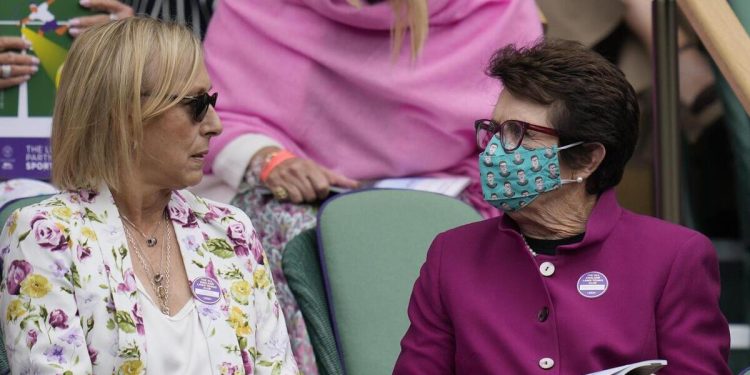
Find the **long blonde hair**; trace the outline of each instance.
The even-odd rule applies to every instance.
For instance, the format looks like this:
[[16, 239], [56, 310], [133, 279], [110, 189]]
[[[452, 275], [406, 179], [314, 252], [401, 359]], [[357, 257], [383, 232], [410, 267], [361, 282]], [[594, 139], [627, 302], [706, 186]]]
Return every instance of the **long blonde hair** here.
[[[392, 51], [395, 57], [401, 49], [407, 29], [410, 35], [410, 42], [411, 58], [416, 59], [421, 52], [427, 39], [429, 30], [429, 17], [427, 0], [388, 0], [394, 12], [395, 20], [391, 30]], [[358, 7], [362, 6], [361, 0], [346, 0], [353, 6]]]
[[105, 182], [111, 190], [117, 191], [136, 168], [141, 150], [144, 126], [175, 105], [188, 93], [202, 63], [203, 56], [200, 41], [185, 27], [174, 23], [139, 17], [132, 17], [95, 27], [83, 33], [73, 44], [63, 68], [54, 109], [51, 140], [52, 152], [52, 181], [60, 190], [93, 189]]

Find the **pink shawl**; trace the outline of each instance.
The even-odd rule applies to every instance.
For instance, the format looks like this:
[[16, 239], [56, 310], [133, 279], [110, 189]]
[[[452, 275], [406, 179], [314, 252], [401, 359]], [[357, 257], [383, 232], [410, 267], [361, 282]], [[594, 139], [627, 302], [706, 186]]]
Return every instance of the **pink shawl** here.
[[274, 138], [291, 151], [355, 179], [365, 180], [390, 177], [460, 175], [472, 177], [471, 201], [485, 216], [496, 215], [496, 211], [483, 201], [478, 183], [477, 150], [474, 139], [473, 123], [474, 119], [490, 117], [501, 87], [497, 81], [484, 75], [484, 70], [493, 51], [507, 44], [528, 44], [541, 36], [541, 25], [533, 0], [429, 0], [430, 31], [423, 53], [415, 63], [410, 62], [408, 41], [397, 60], [392, 59], [389, 29], [393, 20], [391, 8], [386, 2], [358, 9], [341, 0], [221, 0], [210, 24], [205, 42], [206, 62], [215, 90], [220, 93], [217, 109], [225, 127], [223, 134], [213, 141], [207, 164], [208, 173], [218, 152], [230, 141], [242, 134], [257, 133]]

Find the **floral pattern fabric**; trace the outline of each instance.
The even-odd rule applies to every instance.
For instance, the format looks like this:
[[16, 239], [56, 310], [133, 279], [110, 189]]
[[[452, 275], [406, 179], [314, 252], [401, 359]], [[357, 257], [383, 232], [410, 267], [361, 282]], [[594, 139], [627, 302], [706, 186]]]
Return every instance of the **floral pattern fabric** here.
[[277, 295], [286, 320], [286, 324], [294, 355], [301, 373], [307, 375], [317, 375], [318, 371], [313, 350], [302, 314], [287, 283], [281, 267], [282, 262], [283, 250], [288, 242], [303, 231], [315, 227], [317, 218], [317, 206], [305, 204], [300, 205], [277, 201], [270, 195], [264, 194], [257, 183], [251, 186], [243, 182], [238, 194], [231, 203], [242, 209], [256, 226], [256, 230], [261, 243], [268, 256], [268, 265], [275, 282]]
[[[0, 266], [4, 276], [0, 285], [0, 317], [12, 373], [111, 374], [145, 374], [147, 370], [145, 332], [149, 327], [144, 324], [129, 251], [121, 220], [109, 190], [105, 187], [95, 191], [79, 191], [60, 193], [45, 201], [14, 212], [0, 235]], [[177, 235], [189, 280], [212, 278], [221, 288], [219, 302], [210, 305], [194, 298], [208, 343], [214, 374], [298, 374], [292, 354], [285, 324], [259, 238], [247, 216], [235, 208], [202, 199], [186, 191], [175, 191], [168, 206], [169, 217]]]

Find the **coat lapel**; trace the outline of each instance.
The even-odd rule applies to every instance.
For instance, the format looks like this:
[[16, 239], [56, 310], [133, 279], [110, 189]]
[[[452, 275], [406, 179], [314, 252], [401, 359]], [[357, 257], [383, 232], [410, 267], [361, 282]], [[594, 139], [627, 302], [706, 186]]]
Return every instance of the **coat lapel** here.
[[[181, 253], [203, 330], [207, 338], [211, 362], [226, 367], [243, 368], [240, 352], [240, 344], [232, 324], [227, 324], [232, 303], [223, 280], [217, 276], [216, 272], [234, 257], [234, 252], [224, 238], [226, 234], [219, 231], [219, 227], [210, 225], [210, 221], [216, 216], [202, 200], [190, 195], [175, 191], [169, 204], [169, 216], [178, 240]], [[217, 300], [210, 297], [214, 295], [213, 285], [220, 289]]]
[[139, 301], [135, 285], [135, 278], [129, 249], [122, 222], [109, 189], [104, 186], [99, 189], [98, 193], [93, 191], [80, 193], [84, 221], [93, 228], [98, 240], [98, 245], [104, 265], [111, 297], [110, 316], [107, 326], [118, 330], [117, 351], [114, 362], [115, 372], [144, 373], [146, 368], [145, 334]]

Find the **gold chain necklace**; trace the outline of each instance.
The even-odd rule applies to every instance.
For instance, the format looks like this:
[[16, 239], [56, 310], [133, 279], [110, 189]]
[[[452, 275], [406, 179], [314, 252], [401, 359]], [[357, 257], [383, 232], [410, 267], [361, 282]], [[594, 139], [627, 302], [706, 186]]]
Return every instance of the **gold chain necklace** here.
[[[161, 312], [166, 315], [171, 315], [170, 310], [168, 305], [169, 299], [170, 269], [171, 261], [171, 232], [168, 227], [165, 232], [166, 252], [164, 250], [164, 246], [161, 247], [162, 251], [158, 273], [154, 271], [147, 259], [143, 254], [139, 244], [133, 238], [132, 234], [129, 229], [125, 227], [126, 234], [134, 249], [137, 257], [149, 277], [150, 283], [159, 301]], [[166, 267], [164, 267], [164, 262], [166, 254]]]

